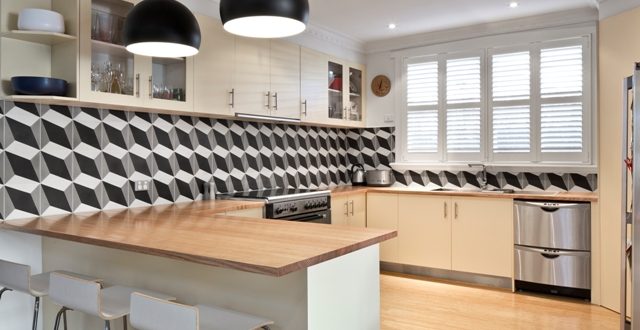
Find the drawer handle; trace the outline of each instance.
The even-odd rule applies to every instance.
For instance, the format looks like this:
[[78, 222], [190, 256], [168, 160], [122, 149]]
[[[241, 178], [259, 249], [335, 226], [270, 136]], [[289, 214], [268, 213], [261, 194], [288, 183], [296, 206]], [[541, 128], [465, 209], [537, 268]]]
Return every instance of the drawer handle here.
[[540, 254], [547, 259], [555, 259], [559, 257], [561, 255], [557, 254], [543, 253]]

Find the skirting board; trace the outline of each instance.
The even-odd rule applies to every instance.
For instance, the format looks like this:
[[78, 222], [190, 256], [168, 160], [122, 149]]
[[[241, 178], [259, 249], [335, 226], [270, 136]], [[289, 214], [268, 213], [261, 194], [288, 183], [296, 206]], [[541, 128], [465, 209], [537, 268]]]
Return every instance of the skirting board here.
[[511, 278], [475, 274], [455, 271], [416, 266], [385, 262], [380, 262], [380, 267], [382, 271], [386, 271], [412, 275], [425, 276], [437, 278], [457, 281], [478, 284], [487, 286], [507, 289], [512, 290], [512, 282]]

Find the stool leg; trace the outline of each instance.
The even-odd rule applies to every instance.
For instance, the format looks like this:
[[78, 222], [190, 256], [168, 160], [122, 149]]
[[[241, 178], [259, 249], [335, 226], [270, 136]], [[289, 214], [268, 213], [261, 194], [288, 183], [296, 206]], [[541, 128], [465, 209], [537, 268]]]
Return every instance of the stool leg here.
[[62, 318], [63, 318], [64, 330], [67, 330], [67, 310], [71, 310], [70, 309], [66, 309], [63, 311]]
[[64, 319], [65, 329], [66, 330], [66, 311], [71, 309], [65, 308], [67, 307], [62, 307], [57, 314], [56, 317], [54, 325], [54, 330], [58, 330], [59, 328], [60, 322], [62, 317]]
[[104, 330], [110, 330], [110, 322], [109, 320], [105, 320], [105, 326]]
[[11, 289], [7, 288], [2, 288], [4, 289], [0, 290], [0, 300], [2, 296], [6, 291], [12, 291]]
[[34, 310], [33, 320], [32, 325], [32, 330], [37, 330], [38, 316], [39, 313], [40, 297], [35, 297]]
[[123, 330], [127, 330], [128, 326], [128, 322], [126, 314], [124, 317], [123, 315]]

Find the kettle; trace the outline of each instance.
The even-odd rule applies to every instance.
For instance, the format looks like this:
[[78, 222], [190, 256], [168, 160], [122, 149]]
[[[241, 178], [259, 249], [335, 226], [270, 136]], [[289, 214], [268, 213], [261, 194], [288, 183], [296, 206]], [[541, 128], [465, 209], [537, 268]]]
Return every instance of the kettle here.
[[351, 180], [351, 184], [354, 186], [361, 186], [365, 185], [365, 173], [363, 165], [356, 163], [351, 166], [350, 174]]

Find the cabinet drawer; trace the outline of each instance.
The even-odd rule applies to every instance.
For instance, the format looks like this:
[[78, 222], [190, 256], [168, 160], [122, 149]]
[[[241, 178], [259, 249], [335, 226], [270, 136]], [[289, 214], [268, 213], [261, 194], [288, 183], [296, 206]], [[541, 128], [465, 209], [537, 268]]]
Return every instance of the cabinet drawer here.
[[554, 251], [525, 247], [515, 246], [515, 280], [551, 285], [574, 288], [591, 289], [591, 273], [590, 252], [576, 251]]
[[521, 201], [514, 201], [514, 244], [521, 245], [571, 250], [590, 250], [591, 242], [591, 211], [589, 203], [568, 203]]

